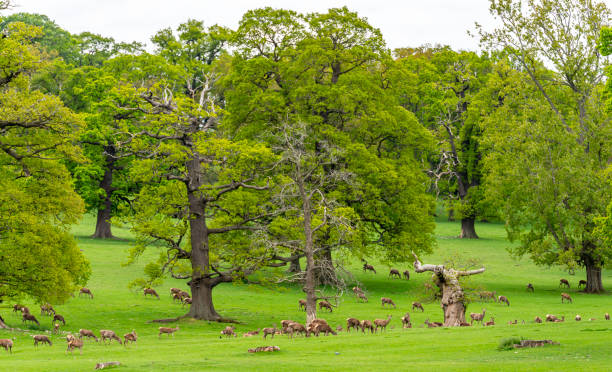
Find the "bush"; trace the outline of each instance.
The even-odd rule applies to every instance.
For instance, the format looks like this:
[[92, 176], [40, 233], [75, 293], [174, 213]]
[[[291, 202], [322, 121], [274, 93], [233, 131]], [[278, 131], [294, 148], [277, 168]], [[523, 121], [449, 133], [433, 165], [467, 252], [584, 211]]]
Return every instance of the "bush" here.
[[501, 351], [514, 349], [514, 345], [519, 344], [523, 338], [515, 337], [508, 337], [510, 338], [505, 338], [501, 340], [500, 341], [497, 349]]

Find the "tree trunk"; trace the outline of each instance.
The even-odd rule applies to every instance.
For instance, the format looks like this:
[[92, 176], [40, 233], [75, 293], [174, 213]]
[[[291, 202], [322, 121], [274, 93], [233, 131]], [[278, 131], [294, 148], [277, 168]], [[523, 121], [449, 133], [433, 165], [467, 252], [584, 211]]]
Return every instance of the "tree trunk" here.
[[584, 291], [588, 293], [600, 293], [604, 292], [601, 276], [601, 267], [595, 264], [593, 260], [589, 256], [585, 261], [585, 265], [587, 277], [587, 283]]
[[98, 208], [97, 215], [97, 220], [95, 232], [92, 237], [98, 239], [109, 239], [114, 238], [111, 231], [111, 225], [110, 218], [111, 220], [112, 203], [111, 199], [112, 193], [112, 166], [107, 165], [103, 178], [98, 186], [104, 190], [104, 198], [102, 207]]
[[437, 275], [434, 276], [434, 280], [442, 292], [441, 307], [444, 313], [444, 327], [460, 326], [461, 323], [465, 322], [465, 312], [464, 293], [462, 288], [459, 283], [455, 270], [448, 269]]
[[310, 200], [304, 188], [304, 185], [300, 182], [298, 184], [302, 201], [303, 215], [304, 237], [305, 238], [304, 251], [306, 259], [306, 272], [305, 281], [303, 289], [306, 294], [306, 325], [308, 326], [316, 317], [316, 297], [315, 288], [316, 284], [315, 271], [314, 246], [313, 234], [311, 222], [311, 209]]
[[191, 286], [192, 302], [188, 316], [197, 319], [202, 320], [217, 321], [221, 319], [221, 317], [216, 311], [213, 304], [212, 295], [213, 287], [210, 279], [203, 279], [197, 282], [193, 280], [191, 282]]
[[290, 265], [288, 271], [290, 273], [297, 273], [301, 272], [301, 268], [299, 258], [297, 258], [295, 259], [290, 261]]
[[478, 239], [478, 237], [475, 231], [475, 219], [473, 218], [463, 218], [461, 221], [461, 233], [460, 238], [471, 239]]
[[448, 211], [448, 221], [450, 222], [454, 222], [455, 220], [455, 213], [453, 208], [450, 208]]

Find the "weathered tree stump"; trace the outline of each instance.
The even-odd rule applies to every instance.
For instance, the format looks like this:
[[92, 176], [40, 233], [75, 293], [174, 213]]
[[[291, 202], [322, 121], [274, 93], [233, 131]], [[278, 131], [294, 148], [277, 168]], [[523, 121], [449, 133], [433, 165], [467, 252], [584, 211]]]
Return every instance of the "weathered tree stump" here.
[[443, 326], [447, 327], [454, 326], [461, 326], [462, 323], [465, 323], [465, 298], [463, 290], [459, 282], [459, 277], [479, 274], [485, 271], [484, 267], [479, 269], [466, 271], [456, 270], [452, 268], [447, 268], [443, 265], [421, 264], [417, 256], [412, 252], [415, 259], [414, 266], [416, 272], [421, 273], [427, 271], [433, 272], [432, 278], [434, 282], [440, 289], [442, 293], [441, 306], [444, 312], [444, 322]]

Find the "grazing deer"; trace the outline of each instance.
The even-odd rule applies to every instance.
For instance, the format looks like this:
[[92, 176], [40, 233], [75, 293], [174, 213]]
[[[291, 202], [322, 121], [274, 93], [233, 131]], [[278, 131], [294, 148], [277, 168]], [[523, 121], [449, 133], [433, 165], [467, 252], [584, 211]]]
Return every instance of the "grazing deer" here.
[[37, 324], [38, 325], [40, 325], [38, 321], [34, 316], [29, 313], [23, 313], [22, 316], [22, 321], [25, 325], [26, 320]]
[[430, 328], [441, 327], [442, 325], [442, 323], [436, 322], [432, 322], [434, 323], [429, 322], [429, 318], [423, 323], [425, 324]]
[[66, 338], [68, 343], [68, 346], [66, 352], [66, 355], [68, 351], [70, 351], [72, 355], [74, 349], [77, 348], [80, 350], [80, 354], [82, 354], [83, 341], [79, 339], [78, 339], [73, 336], [69, 334]]
[[529, 291], [534, 292], [534, 288], [532, 284], [530, 283], [528, 283], [527, 286], [527, 291]]
[[191, 305], [192, 303], [192, 298], [190, 297], [185, 297], [187, 298], [183, 298], [182, 303], [183, 308], [186, 305]]
[[28, 307], [24, 306], [22, 306], [20, 310], [22, 313], [23, 314], [30, 314], [30, 311]]
[[386, 304], [393, 305], [393, 306], [395, 310], [396, 306], [392, 300], [392, 299], [384, 297], [381, 298], [382, 307], [384, 308], [385, 303]]
[[570, 295], [566, 293], [561, 293], [561, 297], [562, 302], [563, 304], [564, 300], [566, 300], [570, 302], [571, 303], [573, 303], [572, 299]]
[[357, 295], [360, 293], [364, 293], [364, 292], [360, 287], [356, 286], [352, 288], [352, 290], [356, 296]]
[[321, 332], [324, 332], [326, 337], [330, 333], [334, 335], [338, 335], [337, 334], [326, 322], [324, 323], [311, 323], [312, 328], [311, 332], [312, 332], [318, 337]]
[[368, 299], [364, 293], [359, 293], [357, 294], [358, 300], [360, 300], [364, 302], [368, 302]]
[[170, 289], [171, 296], [173, 294], [178, 294], [183, 291], [182, 290], [178, 288], [173, 288], [175, 287], [171, 288]]
[[266, 339], [268, 334], [271, 334], [273, 339], [275, 334], [277, 330], [275, 324], [273, 328], [263, 328], [262, 332], [263, 334], [263, 338]]
[[145, 298], [148, 295], [154, 296], [160, 299], [160, 297], [156, 291], [152, 288], [144, 288], [143, 291]]
[[367, 320], [362, 320], [360, 326], [361, 324], [362, 333], [365, 333], [365, 329], [369, 329], [373, 335], [374, 331], [374, 326], [371, 321]]
[[132, 332], [125, 334], [124, 335], [124, 346], [128, 347], [127, 346], [129, 342], [134, 343], [136, 342], [138, 338], [136, 333], [134, 329]]
[[121, 339], [117, 336], [115, 332], [111, 330], [100, 330], [101, 339], [104, 344], [106, 344], [105, 340], [109, 339], [109, 344], [112, 343], [112, 340], [116, 340], [121, 346], [122, 342]]
[[538, 316], [536, 316], [534, 320], [535, 323], [542, 323], [542, 319]]
[[288, 335], [289, 333], [290, 338], [292, 338], [293, 334], [296, 333], [308, 336], [307, 330], [305, 326], [300, 323], [296, 322], [291, 322], [284, 328], [286, 328]]
[[498, 303], [506, 303], [508, 307], [509, 306], [510, 306], [508, 298], [505, 296], [499, 296], [498, 299]]
[[375, 331], [376, 333], [379, 327], [381, 328], [381, 332], [386, 329], [386, 327], [390, 321], [392, 316], [390, 315], [389, 314], [387, 319], [375, 319], [374, 321], [375, 327]]
[[17, 311], [21, 312], [23, 307], [24, 307], [24, 306], [20, 304], [17, 304], [13, 305], [13, 312], [19, 312]]
[[421, 303], [419, 302], [413, 302], [412, 305], [412, 309], [414, 312], [415, 308], [417, 309], [421, 309], [422, 312], [424, 312], [424, 309]]
[[578, 288], [582, 287], [580, 286], [585, 286], [586, 288], [587, 281], [585, 280], [580, 280], [578, 284]]
[[576, 315], [575, 318], [576, 321], [581, 321], [581, 316], [580, 315]]
[[347, 318], [347, 329], [346, 327], [347, 332], [350, 332], [350, 329], [353, 328], [358, 331], [360, 326], [360, 322], [358, 319], [354, 318]]
[[491, 320], [487, 322], [484, 323], [484, 326], [491, 326], [495, 325], [494, 319], [495, 318], [491, 317]]
[[53, 318], [52, 323], [56, 322], [57, 321], [61, 321], [65, 327], [66, 323], [65, 320], [63, 316], [59, 314], [55, 314]]
[[481, 300], [487, 300], [492, 299], [494, 302], [496, 297], [496, 292], [494, 291], [483, 291], [479, 293], [479, 296]]
[[175, 302], [177, 301], [182, 302], [182, 298], [180, 294], [181, 293], [173, 293], [171, 295], [174, 303]]
[[411, 279], [410, 278], [410, 272], [407, 270], [406, 269], [403, 273], [404, 278], [407, 280]]
[[402, 327], [405, 328], [412, 328], [411, 322], [410, 319], [410, 314], [407, 312], [401, 319], [402, 323]]
[[84, 287], [80, 289], [79, 294], [79, 298], [82, 294], [89, 295], [90, 299], [93, 299], [94, 297], [90, 289]]
[[564, 286], [566, 286], [566, 288], [570, 288], [570, 285], [567, 279], [560, 279], [559, 287]]
[[471, 320], [470, 324], [473, 324], [474, 321], [483, 323], [482, 322], [483, 320], [485, 315], [486, 309], [482, 308], [482, 313], [471, 313], [470, 316]]
[[79, 338], [82, 339], [83, 337], [92, 338], [97, 342], [99, 341], [98, 339], [93, 332], [93, 331], [85, 329], [80, 329], [79, 332]]
[[399, 270], [395, 269], [390, 269], [389, 277], [394, 278], [401, 279], [401, 276]]
[[158, 339], [161, 335], [162, 334], [167, 334], [169, 337], [170, 335], [174, 336], [174, 333], [179, 330], [179, 326], [178, 326], [174, 328], [168, 327], [159, 327], [158, 330], [159, 328]]
[[5, 349], [6, 351], [12, 354], [13, 341], [10, 339], [0, 339], [0, 347], [6, 348]]
[[365, 272], [369, 270], [369, 271], [373, 271], [375, 275], [376, 273], [376, 271], [372, 265], [367, 264], [367, 263], [368, 262], [364, 263], [363, 267], [363, 271]]
[[607, 320], [610, 320], [610, 316], [609, 313], [605, 313], [604, 317], [606, 321]]
[[52, 306], [53, 305], [47, 304], [40, 305], [41, 313], [41, 315], [53, 315], [56, 313]]
[[52, 347], [52, 343], [48, 336], [44, 335], [32, 335], [34, 342], [34, 346], [38, 347], [38, 343], [47, 344]]
[[306, 309], [307, 301], [303, 299], [300, 299], [298, 302], [298, 306], [300, 307], [297, 307], [301, 310], [306, 311]]
[[331, 303], [325, 300], [319, 302], [319, 310], [323, 310], [321, 309], [326, 308], [330, 311], [328, 312], [333, 312]]
[[[235, 328], [232, 326], [228, 326], [220, 332], [222, 336], [223, 335], [226, 335], [224, 336], [230, 337], [232, 336], [237, 337], [236, 333], [235, 332]], [[221, 339], [221, 336], [220, 337]]]

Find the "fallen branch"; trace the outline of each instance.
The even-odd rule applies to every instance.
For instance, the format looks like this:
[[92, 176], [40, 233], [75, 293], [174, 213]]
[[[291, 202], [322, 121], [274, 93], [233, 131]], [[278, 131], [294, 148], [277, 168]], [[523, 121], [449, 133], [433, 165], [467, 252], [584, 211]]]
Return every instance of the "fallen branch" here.
[[119, 362], [114, 361], [112, 362], [97, 363], [95, 367], [96, 370], [100, 369], [104, 369], [110, 367], [120, 366], [122, 364]]

